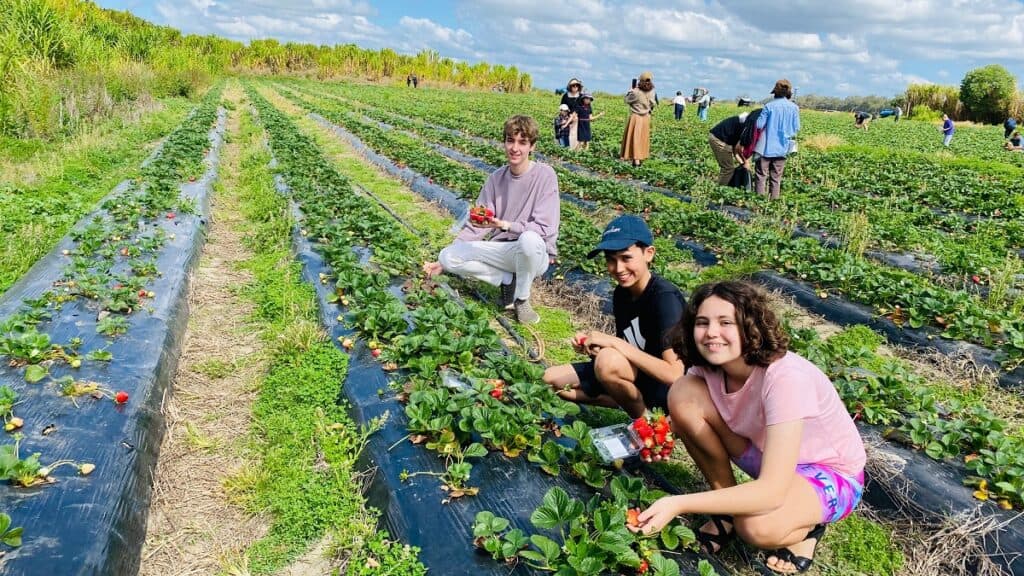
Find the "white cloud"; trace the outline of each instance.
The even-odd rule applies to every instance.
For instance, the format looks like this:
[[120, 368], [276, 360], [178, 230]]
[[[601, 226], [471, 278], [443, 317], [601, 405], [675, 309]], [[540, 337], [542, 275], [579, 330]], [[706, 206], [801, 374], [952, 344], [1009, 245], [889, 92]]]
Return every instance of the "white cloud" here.
[[562, 87], [570, 76], [580, 76], [589, 89], [620, 93], [641, 70], [652, 70], [660, 93], [687, 92], [700, 82], [720, 97], [767, 94], [777, 78], [788, 77], [805, 94], [897, 94], [910, 82], [957, 83], [968, 70], [991, 63], [1004, 64], [1013, 74], [1024, 75], [1024, 3], [1004, 0], [792, 0], [771, 4], [758, 0], [647, 0], [641, 4], [617, 0], [453, 0], [449, 3], [416, 4], [416, 15], [385, 14], [370, 0], [315, 0], [288, 3], [270, 0], [154, 0], [158, 23], [173, 26], [186, 33], [221, 34], [239, 40], [272, 37], [280, 40], [324, 44], [354, 43], [372, 49], [388, 47], [405, 54], [429, 48], [454, 59], [514, 66], [532, 75], [536, 86], [548, 88]]

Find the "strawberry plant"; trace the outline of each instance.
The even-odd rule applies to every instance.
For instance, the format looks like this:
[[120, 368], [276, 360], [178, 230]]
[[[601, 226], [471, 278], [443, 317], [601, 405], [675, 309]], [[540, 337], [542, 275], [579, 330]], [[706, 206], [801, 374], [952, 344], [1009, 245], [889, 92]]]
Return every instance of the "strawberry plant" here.
[[19, 454], [20, 434], [15, 434], [15, 443], [11, 444], [0, 445], [0, 480], [6, 480], [17, 486], [26, 487], [41, 483], [47, 475], [40, 477], [39, 472], [43, 468], [39, 461], [41, 454], [35, 453], [22, 459]]
[[20, 547], [22, 543], [23, 527], [11, 527], [12, 521], [10, 516], [5, 513], [0, 513], [0, 542], [10, 547]]
[[474, 544], [492, 555], [495, 560], [508, 562], [521, 561], [533, 569], [562, 574], [596, 574], [626, 570], [641, 574], [651, 569], [653, 574], [679, 575], [679, 566], [666, 557], [678, 549], [692, 547], [695, 541], [692, 530], [680, 524], [671, 524], [658, 535], [645, 536], [631, 532], [627, 527], [628, 510], [636, 505], [649, 504], [657, 494], [644, 489], [640, 479], [620, 477], [612, 481], [610, 499], [595, 496], [585, 503], [571, 498], [562, 488], [554, 487], [546, 493], [541, 504], [530, 516], [530, 522], [536, 529], [557, 534], [558, 541], [540, 532], [528, 536], [520, 529], [509, 530], [510, 522], [487, 511], [477, 513], [473, 528]]

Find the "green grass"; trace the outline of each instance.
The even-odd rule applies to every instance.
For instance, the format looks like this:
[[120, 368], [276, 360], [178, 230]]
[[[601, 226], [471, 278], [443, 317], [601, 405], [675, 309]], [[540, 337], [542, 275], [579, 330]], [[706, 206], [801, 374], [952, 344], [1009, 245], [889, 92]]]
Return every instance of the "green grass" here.
[[876, 522], [867, 519], [855, 513], [831, 527], [822, 541], [828, 545], [823, 551], [819, 564], [819, 572], [823, 574], [848, 576], [853, 575], [891, 576], [897, 573], [904, 563], [904, 557], [894, 542], [892, 531]]
[[289, 106], [276, 96], [264, 91], [264, 96], [272, 96], [276, 106], [293, 120], [306, 134], [310, 135], [327, 156], [335, 161], [335, 168], [354, 183], [366, 189], [399, 215], [423, 240], [423, 258], [435, 258], [438, 252], [452, 241], [454, 235], [450, 230], [454, 220], [447, 212], [440, 208], [424, 209], [428, 203], [406, 187], [402, 182], [385, 175], [370, 165], [350, 147], [336, 136], [303, 114], [293, 114]]
[[270, 354], [270, 370], [260, 385], [253, 411], [253, 449], [260, 463], [228, 481], [229, 492], [252, 513], [267, 514], [270, 519], [269, 532], [246, 551], [249, 569], [254, 574], [273, 574], [305, 552], [311, 544], [331, 534], [335, 551], [347, 550], [349, 565], [368, 566], [371, 556], [385, 573], [424, 574], [414, 549], [390, 542], [385, 534], [376, 531], [376, 514], [366, 509], [356, 471], [356, 460], [371, 429], [360, 429], [349, 418], [337, 399], [347, 372], [348, 357], [327, 340], [317, 324], [314, 288], [303, 282], [289, 248], [291, 227], [286, 201], [275, 192], [266, 165], [268, 154], [256, 145], [257, 130], [244, 114], [240, 143], [244, 150], [239, 177], [240, 206], [248, 221], [245, 245], [256, 254], [243, 266], [253, 274], [253, 281], [242, 294], [255, 304], [254, 315]]
[[[24, 155], [22, 149], [7, 142], [2, 151], [9, 157], [26, 156], [27, 160], [19, 165], [19, 171], [35, 171], [46, 176], [38, 182], [28, 185], [0, 180], [0, 293], [8, 288], [59, 241], [77, 221], [94, 208], [97, 202], [122, 180], [137, 175], [140, 163], [149, 152], [147, 144], [167, 134], [180, 123], [191, 104], [183, 99], [166, 100], [164, 109], [147, 116], [141, 121], [110, 132], [95, 144], [67, 151], [57, 156], [41, 153]], [[55, 168], [50, 165], [55, 162], [60, 164]]]

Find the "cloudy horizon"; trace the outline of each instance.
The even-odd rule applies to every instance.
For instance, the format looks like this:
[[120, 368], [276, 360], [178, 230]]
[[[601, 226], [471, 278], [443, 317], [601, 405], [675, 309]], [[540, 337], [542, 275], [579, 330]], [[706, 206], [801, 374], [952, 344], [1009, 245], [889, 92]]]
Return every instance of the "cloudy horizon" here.
[[722, 98], [765, 96], [777, 78], [788, 77], [800, 93], [834, 96], [900, 94], [910, 82], [958, 85], [967, 71], [988, 64], [1002, 64], [1016, 77], [1024, 64], [1024, 3], [990, 0], [832, 1], [793, 0], [775, 4], [743, 0], [687, 0], [646, 2], [640, 5], [608, 0], [543, 1], [453, 0], [408, 3], [395, 0], [315, 0], [285, 4], [268, 0], [96, 0], [101, 7], [129, 11], [156, 24], [174, 27], [187, 34], [212, 34], [244, 42], [265, 38], [313, 44], [355, 44], [369, 49], [391, 48], [406, 55], [429, 49], [456, 60], [513, 66], [531, 75], [535, 87], [548, 90], [563, 86], [570, 77], [580, 77], [589, 89], [621, 93], [642, 70], [651, 70], [661, 94], [705, 85]]

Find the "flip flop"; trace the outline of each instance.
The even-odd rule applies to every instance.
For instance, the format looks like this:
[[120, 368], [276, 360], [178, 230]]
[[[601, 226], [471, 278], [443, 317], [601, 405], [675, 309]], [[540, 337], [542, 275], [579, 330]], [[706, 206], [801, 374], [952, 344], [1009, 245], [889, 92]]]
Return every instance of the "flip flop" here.
[[[709, 519], [717, 530], [714, 534], [700, 530], [697, 531], [696, 536], [698, 542], [706, 554], [710, 555], [714, 555], [718, 553], [727, 545], [732, 541], [735, 536], [735, 530], [734, 519], [732, 515], [712, 514]], [[726, 529], [725, 523], [729, 523], [729, 529]]]
[[[796, 573], [804, 573], [813, 565], [813, 558], [809, 558], [797, 555], [788, 548], [783, 547], [770, 552], [768, 556], [775, 556], [779, 561], [791, 563], [796, 569]], [[825, 533], [826, 524], [819, 524], [810, 530], [804, 540], [815, 539], [814, 551]], [[775, 573], [786, 574], [773, 569], [767, 562], [767, 557], [765, 565]]]

